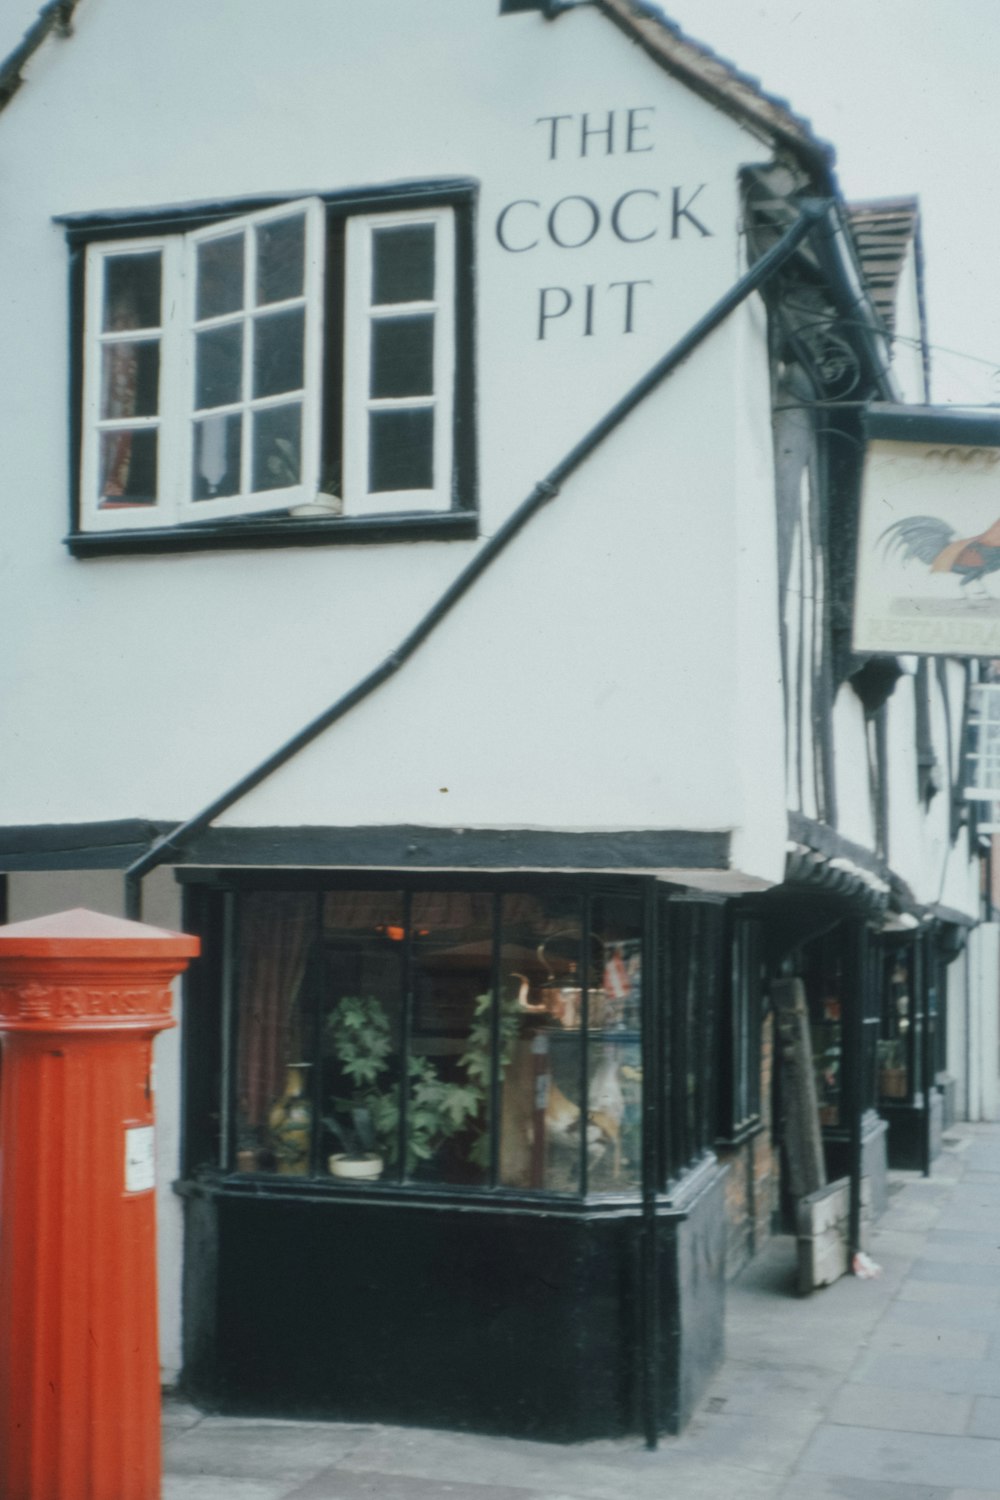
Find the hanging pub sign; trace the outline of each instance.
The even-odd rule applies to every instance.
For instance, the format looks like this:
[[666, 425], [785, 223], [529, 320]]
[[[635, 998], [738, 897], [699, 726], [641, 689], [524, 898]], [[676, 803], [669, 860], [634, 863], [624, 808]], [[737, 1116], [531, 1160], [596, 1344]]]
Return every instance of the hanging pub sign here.
[[877, 406], [866, 413], [866, 447], [860, 508], [854, 624], [854, 651], [979, 657], [1000, 655], [1000, 413], [925, 406]]

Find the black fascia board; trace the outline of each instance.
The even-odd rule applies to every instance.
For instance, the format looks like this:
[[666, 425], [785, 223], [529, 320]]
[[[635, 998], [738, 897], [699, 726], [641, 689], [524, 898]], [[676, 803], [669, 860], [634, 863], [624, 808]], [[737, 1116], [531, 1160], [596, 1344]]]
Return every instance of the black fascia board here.
[[118, 819], [98, 822], [8, 826], [0, 829], [0, 870], [10, 872], [88, 869], [125, 869], [148, 844], [151, 838], [159, 837], [175, 825], [171, 822], [136, 819]]
[[866, 408], [863, 416], [865, 435], [869, 440], [877, 439], [902, 442], [939, 443], [986, 447], [1000, 447], [1000, 409], [966, 409], [942, 406], [877, 403]]
[[347, 827], [207, 827], [188, 840], [176, 865], [326, 867], [330, 868], [576, 871], [645, 871], [687, 869], [726, 870], [730, 867], [730, 834], [725, 831], [672, 830], [571, 831], [528, 828], [491, 829], [470, 827], [376, 826]]

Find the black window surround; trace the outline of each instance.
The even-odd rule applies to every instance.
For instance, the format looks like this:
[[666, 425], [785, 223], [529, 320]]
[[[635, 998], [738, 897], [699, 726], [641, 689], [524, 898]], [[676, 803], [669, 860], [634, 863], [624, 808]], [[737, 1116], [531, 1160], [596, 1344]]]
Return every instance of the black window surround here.
[[[478, 534], [474, 372], [474, 222], [478, 183], [468, 179], [439, 179], [336, 192], [293, 193], [226, 201], [67, 216], [61, 219], [70, 247], [71, 347], [70, 431], [71, 451], [70, 531], [64, 542], [73, 556], [476, 538]], [[111, 284], [111, 268], [150, 258], [145, 244], [164, 249], [162, 277], [166, 286], [182, 253], [201, 276], [202, 248], [245, 235], [247, 246], [261, 234], [256, 225], [290, 220], [297, 213], [319, 212], [325, 241], [314, 278], [323, 320], [322, 359], [311, 389], [287, 399], [314, 406], [320, 452], [299, 459], [324, 477], [307, 500], [323, 499], [323, 492], [342, 491], [343, 464], [359, 461], [345, 452], [343, 433], [365, 434], [362, 465], [370, 477], [381, 466], [382, 479], [365, 487], [389, 492], [384, 511], [370, 495], [361, 514], [341, 513], [289, 503], [280, 489], [271, 510], [264, 484], [242, 514], [212, 503], [204, 520], [195, 503], [159, 523], [145, 494], [96, 508], [94, 473], [101, 470], [99, 490], [107, 486], [106, 441], [124, 434], [136, 454], [159, 441], [160, 459], [190, 429], [196, 432], [223, 397], [186, 394], [187, 408], [163, 416], [142, 392], [143, 364], [170, 363], [165, 329], [132, 324], [120, 343], [97, 283]], [[436, 288], [375, 294], [373, 238], [424, 221], [437, 224], [442, 267]], [[376, 433], [417, 424], [426, 438], [431, 404], [446, 415], [434, 451], [436, 493], [427, 507], [406, 500], [403, 487], [372, 448]], [[193, 321], [216, 313], [198, 306], [178, 335], [200, 349], [231, 343], [242, 332], [248, 346], [270, 309], [249, 307], [233, 326]], [[435, 348], [433, 363], [440, 389], [424, 394], [430, 360], [414, 336], [400, 353], [417, 395], [408, 399], [385, 356], [403, 341], [376, 334], [418, 334], [437, 319], [448, 347]], [[249, 427], [259, 417], [280, 418], [283, 398], [252, 386], [259, 376], [247, 352], [243, 394], [225, 398], [244, 404], [213, 420]], [[106, 393], [115, 376], [115, 354], [139, 352], [139, 404], [133, 399], [123, 418]], [[344, 364], [349, 341], [368, 394], [345, 391]], [[244, 440], [244, 489], [249, 489], [249, 448]], [[98, 512], [122, 508], [123, 525]], [[299, 309], [286, 301], [283, 307], [286, 326]], [[182, 378], [179, 355], [173, 384]], [[156, 371], [145, 387], [156, 390]], [[88, 296], [91, 328], [85, 327]], [[203, 302], [201, 283], [193, 301]], [[216, 346], [214, 355], [232, 353]]]
[[[642, 877], [420, 874], [400, 871], [257, 871], [182, 871], [186, 927], [203, 935], [203, 954], [187, 978], [184, 1159], [186, 1181], [254, 1195], [399, 1197], [450, 1201], [505, 1200], [567, 1213], [640, 1201], [642, 1151], [649, 1150], [656, 1195], [673, 1202], [695, 1170], [713, 1159], [715, 1029], [724, 907], [676, 893]], [[377, 994], [387, 1013], [394, 1057], [379, 1083], [397, 1089], [413, 1057], [429, 1056], [441, 1079], [464, 1084], [467, 1051], [473, 992], [494, 995], [488, 1018], [493, 1056], [505, 1058], [492, 1072], [480, 1110], [479, 1170], [403, 1169], [406, 1123], [379, 1181], [338, 1181], [326, 1167], [327, 1153], [342, 1148], [320, 1130], [331, 1118], [350, 1131], [353, 1117], [343, 1118], [344, 1082], [320, 1078], [332, 1052], [322, 1039], [342, 998]], [[303, 1073], [294, 1081], [297, 1091], [312, 1093], [310, 1164], [287, 1172], [274, 1153], [271, 1095], [278, 1070], [261, 1095], [256, 1136], [245, 1106], [247, 1079], [239, 1015], [259, 1014], [258, 997], [244, 987], [250, 949], [240, 931], [240, 907], [251, 909], [265, 892], [317, 902], [311, 922], [326, 969], [311, 969], [314, 1000], [300, 1004]], [[540, 1069], [553, 1091], [575, 1101], [587, 1123], [566, 1176], [568, 1157], [538, 1156], [537, 1115], [535, 1157], [516, 1162], [508, 1126], [511, 1055], [503, 1051], [516, 978], [522, 979], [521, 1050], [547, 1032]], [[464, 962], [489, 929], [493, 931], [492, 955], [466, 996], [421, 994], [421, 976], [436, 981], [432, 916], [418, 918], [418, 902], [430, 894], [435, 900], [473, 897], [480, 905], [483, 932], [458, 931], [438, 949], [445, 965]], [[366, 972], [337, 969], [356, 934], [345, 933], [344, 910], [371, 927], [375, 893], [401, 898], [404, 916], [393, 942], [367, 943]], [[526, 939], [525, 913], [531, 902], [542, 902], [552, 940], [544, 954]], [[436, 1028], [445, 1041], [426, 1044], [436, 1027], [421, 1011], [438, 1004], [453, 1017]], [[540, 962], [559, 975], [563, 998], [555, 1000], [555, 982], [531, 972]], [[562, 917], [575, 904], [579, 918], [569, 945]], [[616, 986], [628, 968], [634, 968], [631, 1000], [627, 981], [613, 1003]], [[417, 935], [432, 945], [429, 965], [418, 955]], [[580, 980], [572, 979], [572, 944], [578, 944]], [[557, 1020], [538, 1018], [540, 1003], [556, 1008]], [[380, 915], [384, 934], [395, 919], [387, 908]], [[573, 1016], [557, 1009], [566, 1002], [577, 1007]], [[610, 1085], [610, 1104], [596, 1092]], [[613, 1020], [604, 1006], [621, 1003]], [[459, 1136], [463, 1161], [473, 1159]]]

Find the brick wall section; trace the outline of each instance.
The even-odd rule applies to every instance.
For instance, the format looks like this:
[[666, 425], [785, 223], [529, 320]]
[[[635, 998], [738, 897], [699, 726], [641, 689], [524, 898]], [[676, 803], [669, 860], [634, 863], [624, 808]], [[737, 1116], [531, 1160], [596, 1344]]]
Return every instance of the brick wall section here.
[[769, 1015], [763, 1023], [761, 1050], [761, 1130], [737, 1147], [719, 1149], [719, 1160], [730, 1168], [726, 1184], [727, 1238], [727, 1277], [734, 1277], [764, 1245], [771, 1234], [772, 1216], [778, 1204], [780, 1163], [779, 1154], [772, 1140], [771, 1093], [774, 1058], [774, 1037], [773, 1018]]

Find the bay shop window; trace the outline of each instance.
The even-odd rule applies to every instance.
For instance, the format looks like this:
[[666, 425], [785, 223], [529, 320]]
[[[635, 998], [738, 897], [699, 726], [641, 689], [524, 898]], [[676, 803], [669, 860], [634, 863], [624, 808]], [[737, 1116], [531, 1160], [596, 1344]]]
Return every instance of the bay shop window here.
[[119, 226], [71, 226], [70, 238], [78, 247], [83, 316], [80, 333], [81, 429], [77, 531], [131, 533], [267, 517], [286, 521], [438, 514], [473, 508], [469, 430], [472, 397], [469, 342], [471, 267], [470, 188], [445, 193], [414, 192], [368, 200], [307, 198], [264, 208], [154, 215]]
[[[648, 903], [642, 889], [542, 884], [531, 888], [418, 886], [396, 885], [280, 889], [249, 886], [196, 892], [191, 916], [207, 935], [208, 970], [199, 981], [223, 997], [213, 1023], [197, 997], [191, 1007], [188, 1172], [220, 1174], [237, 1186], [249, 1178], [276, 1191], [446, 1190], [638, 1197], [642, 1184], [644, 1078], [668, 1069], [675, 1052], [683, 1069], [670, 1123], [666, 1092], [656, 1135], [661, 1179], [693, 1166], [710, 1139], [711, 1005], [704, 1005], [703, 933], [674, 942], [675, 960], [655, 958]], [[676, 987], [681, 999], [673, 1025], [667, 1024], [666, 992]], [[680, 932], [674, 916], [653, 926]]]

